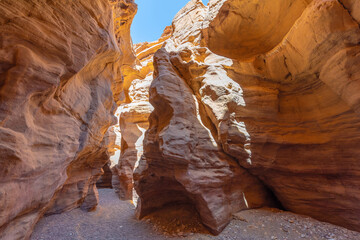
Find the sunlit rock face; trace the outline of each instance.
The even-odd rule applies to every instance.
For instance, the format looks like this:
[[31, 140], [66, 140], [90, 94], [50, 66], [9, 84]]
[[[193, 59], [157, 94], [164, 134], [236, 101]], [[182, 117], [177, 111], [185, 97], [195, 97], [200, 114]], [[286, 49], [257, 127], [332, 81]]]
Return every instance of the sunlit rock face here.
[[[360, 181], [359, 142], [360, 125], [359, 118], [359, 69], [360, 37], [359, 24], [357, 20], [359, 9], [357, 1], [319, 1], [310, 2], [302, 1], [303, 5], [296, 8], [301, 12], [287, 32], [272, 31], [273, 38], [281, 40], [273, 48], [267, 51], [262, 50], [257, 53], [250, 48], [243, 48], [248, 40], [246, 34], [236, 36], [239, 42], [244, 41], [241, 47], [235, 45], [235, 50], [224, 45], [220, 48], [211, 48], [218, 41], [210, 36], [220, 36], [230, 27], [244, 22], [237, 14], [248, 20], [252, 18], [257, 19], [257, 13], [251, 17], [243, 14], [248, 4], [251, 8], [254, 1], [249, 1], [240, 8], [229, 10], [235, 1], [226, 1], [204, 32], [206, 42], [213, 51], [235, 59], [232, 65], [227, 70], [227, 75], [241, 86], [244, 106], [232, 105], [228, 112], [229, 116], [233, 116], [234, 120], [243, 122], [247, 132], [235, 130], [231, 119], [222, 119], [214, 114], [214, 123], [217, 127], [223, 148], [227, 153], [237, 159], [241, 165], [257, 176], [272, 189], [279, 200], [286, 209], [357, 230], [360, 230], [360, 208], [358, 204], [360, 197], [359, 188], [354, 188]], [[277, 17], [267, 19], [269, 26], [278, 24]], [[256, 30], [259, 35], [267, 35], [267, 30], [260, 27]], [[219, 24], [222, 18], [231, 12], [233, 17]], [[267, 1], [260, 2], [259, 9], [266, 8]], [[290, 8], [298, 6], [298, 1], [292, 1]], [[257, 42], [260, 48], [266, 46], [261, 42]], [[211, 105], [217, 101], [210, 100]], [[277, 1], [285, 3], [290, 1]]]
[[28, 239], [36, 222], [45, 214], [58, 213], [79, 206], [88, 210], [95, 209], [97, 201], [96, 181], [101, 174], [101, 169], [108, 159], [108, 147], [112, 145], [113, 138], [106, 133], [109, 127], [117, 122], [114, 113], [116, 109], [113, 94], [116, 81], [121, 78], [121, 65], [130, 63], [131, 43], [118, 45], [114, 33], [113, 17], [123, 11], [131, 16], [136, 6], [133, 2], [127, 1], [125, 6], [121, 5], [113, 11], [108, 0], [51, 1], [35, 0], [30, 1], [20, 0], [15, 1], [5, 0], [0, 2], [0, 226], [0, 239]]
[[112, 180], [112, 184], [119, 197], [124, 200], [136, 200], [136, 195], [133, 195], [133, 172], [143, 152], [143, 144], [144, 134], [149, 126], [148, 118], [153, 109], [149, 101], [149, 88], [153, 78], [153, 56], [156, 51], [161, 48], [165, 40], [169, 38], [172, 32], [172, 27], [170, 26], [165, 29], [163, 34], [158, 41], [149, 43], [147, 42], [134, 45], [134, 49], [137, 59], [137, 65], [133, 68], [128, 68], [124, 78], [124, 93], [125, 97], [124, 101], [117, 110], [116, 114], [119, 119], [118, 131], [116, 131], [118, 140], [121, 144], [121, 147], [112, 159], [117, 164], [112, 169], [113, 176]]
[[[149, 118], [150, 125], [144, 141], [144, 154], [135, 173], [136, 189], [139, 196], [137, 211], [139, 218], [170, 203], [184, 202], [194, 204], [204, 224], [215, 234], [220, 232], [227, 224], [233, 212], [243, 209], [273, 205], [273, 199], [264, 185], [255, 177], [239, 166], [236, 160], [223, 151], [217, 136], [216, 129], [210, 118], [200, 92], [200, 87], [208, 82], [204, 89], [211, 88], [216, 82], [216, 77], [226, 79], [217, 82], [222, 85], [228, 78], [222, 64], [231, 64], [231, 60], [213, 54], [206, 48], [200, 46], [201, 34], [201, 27], [207, 13], [207, 8], [199, 1], [190, 1], [175, 17], [172, 25], [174, 30], [170, 39], [166, 41], [165, 46], [154, 55], [154, 80], [150, 88], [150, 103], [155, 107]], [[217, 109], [225, 113], [227, 105], [221, 104]], [[236, 97], [240, 92], [234, 86], [233, 95], [227, 97]]]
[[132, 73], [132, 69], [136, 58], [135, 54], [133, 50], [132, 42], [130, 32], [130, 28], [134, 17], [137, 12], [137, 6], [133, 0], [108, 0], [112, 6], [113, 12], [114, 31], [117, 44], [123, 56], [123, 61], [121, 67], [117, 69], [113, 69], [116, 71], [118, 77], [115, 79], [115, 83], [112, 89], [114, 96], [115, 101], [118, 106], [125, 100], [126, 95], [123, 90], [127, 88], [124, 78], [126, 78], [128, 72]]
[[112, 170], [113, 173], [112, 184], [121, 199], [126, 200], [131, 200], [133, 196], [133, 170], [137, 161], [142, 154], [143, 144], [142, 145], [144, 133], [148, 127], [148, 117], [152, 110], [152, 107], [148, 100], [148, 90], [152, 79], [152, 75], [150, 75], [145, 78], [133, 80], [129, 90], [130, 103], [124, 104], [118, 109], [117, 114], [119, 115], [120, 121], [119, 125], [121, 134], [121, 149], [120, 158], [117, 165]]
[[[214, 52], [218, 54], [236, 59], [237, 58], [246, 59], [268, 52], [278, 45], [282, 41], [284, 37], [294, 25], [295, 21], [299, 18], [303, 11], [311, 0], [279, 0], [265, 1], [261, 0], [245, 1], [225, 1], [221, 0], [219, 1], [211, 1], [210, 4], [212, 11], [208, 16], [207, 23], [210, 23], [210, 27], [211, 31], [207, 31], [208, 35], [205, 35], [207, 42], [207, 46]], [[218, 11], [221, 6], [221, 15]]]
[[286, 209], [360, 231], [360, 191], [358, 187], [360, 180], [359, 142], [360, 138], [359, 104], [360, 34], [359, 27], [360, 7], [358, 1], [316, 0], [284, 0], [262, 1], [211, 0], [207, 8], [198, 0], [192, 0], [174, 18], [172, 36], [154, 56], [154, 80], [150, 88], [150, 102], [155, 108], [149, 119], [150, 125], [144, 139], [144, 154], [135, 173], [135, 186], [139, 196], [138, 215], [141, 217], [169, 203], [180, 202], [189, 202], [195, 205], [205, 225], [217, 234], [226, 225], [233, 211], [271, 204], [271, 198], [266, 190], [267, 186]]

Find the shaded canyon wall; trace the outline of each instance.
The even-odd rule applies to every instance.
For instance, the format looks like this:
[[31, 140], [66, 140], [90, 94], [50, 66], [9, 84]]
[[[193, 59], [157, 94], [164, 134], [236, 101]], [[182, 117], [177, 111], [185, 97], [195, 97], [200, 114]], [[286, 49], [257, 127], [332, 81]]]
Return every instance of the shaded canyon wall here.
[[23, 0], [14, 1], [5, 0], [0, 2], [0, 239], [27, 239], [37, 221], [45, 214], [59, 213], [80, 206], [89, 211], [97, 206], [97, 192], [95, 183], [102, 173], [101, 169], [109, 157], [108, 149], [113, 143], [112, 137], [107, 133], [110, 126], [116, 123], [114, 115], [116, 108], [115, 101], [121, 98], [122, 65], [132, 65], [135, 59], [130, 38], [130, 24], [136, 12], [136, 6], [133, 1], [111, 0], [48, 1], [38, 0], [27, 1]]

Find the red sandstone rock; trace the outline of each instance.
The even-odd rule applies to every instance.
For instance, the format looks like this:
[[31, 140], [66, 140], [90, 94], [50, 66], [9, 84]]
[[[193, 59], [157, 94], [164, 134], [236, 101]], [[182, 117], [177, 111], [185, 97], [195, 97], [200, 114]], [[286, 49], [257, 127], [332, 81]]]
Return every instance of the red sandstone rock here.
[[[207, 8], [198, 0], [192, 0], [174, 18], [172, 35], [163, 48], [155, 54], [155, 78], [150, 90], [150, 102], [155, 108], [150, 117], [150, 127], [144, 140], [144, 155], [136, 172], [136, 186], [140, 199], [138, 213], [140, 217], [171, 202], [187, 201], [195, 204], [204, 224], [216, 233], [224, 227], [229, 219], [229, 212], [245, 206], [238, 194], [251, 185], [257, 186], [253, 193], [259, 205], [264, 204], [266, 191], [261, 186], [260, 181], [270, 188], [286, 209], [360, 231], [359, 208], [360, 193], [358, 188], [360, 167], [358, 146], [359, 119], [357, 89], [359, 63], [359, 1], [349, 0], [340, 1], [332, 0], [287, 0], [259, 1], [211, 0]], [[234, 158], [242, 167], [231, 165]], [[222, 197], [233, 200], [229, 203], [222, 201]], [[229, 191], [224, 190], [223, 186], [234, 188]], [[248, 170], [245, 177], [238, 173]]]
[[[173, 22], [174, 32], [170, 39], [166, 41], [166, 46], [154, 55], [155, 77], [150, 89], [150, 102], [155, 108], [150, 117], [150, 126], [144, 142], [144, 154], [136, 171], [136, 190], [139, 195], [138, 216], [142, 217], [168, 204], [181, 202], [192, 203], [199, 213], [202, 221], [213, 233], [217, 234], [227, 225], [233, 212], [243, 209], [258, 207], [273, 204], [273, 199], [267, 190], [257, 178], [252, 176], [245, 170], [238, 165], [235, 159], [224, 153], [216, 139], [213, 126], [206, 114], [204, 106], [196, 92], [197, 82], [205, 72], [208, 66], [202, 65], [191, 56], [191, 47], [202, 54], [206, 54], [206, 50], [198, 46], [200, 42], [200, 28], [206, 13], [206, 7], [199, 1], [192, 1], [178, 13]], [[194, 79], [194, 87], [189, 83]]]
[[[218, 36], [205, 39], [211, 50], [229, 57], [240, 59], [247, 57], [247, 61], [235, 60], [226, 70], [227, 74], [241, 89], [242, 105], [235, 104], [231, 97], [229, 100], [205, 96], [210, 94], [204, 91], [202, 94], [207, 103], [211, 118], [219, 133], [223, 148], [230, 155], [238, 159], [239, 163], [269, 186], [286, 209], [360, 231], [359, 210], [360, 191], [352, 186], [358, 185], [360, 178], [360, 163], [357, 156], [359, 152], [357, 147], [359, 131], [357, 89], [359, 61], [359, 47], [360, 37], [359, 24], [356, 20], [359, 7], [354, 1], [324, 1], [318, 0], [301, 7], [302, 11], [288, 31], [273, 31], [274, 37], [279, 40], [272, 50], [263, 49], [259, 52], [239, 47], [234, 51], [233, 47], [221, 50], [212, 47], [226, 30], [239, 23], [244, 24], [239, 15], [249, 20], [252, 27], [251, 18], [257, 19], [256, 15], [251, 17], [243, 12], [247, 7], [245, 3], [241, 8], [232, 9], [233, 15], [219, 25], [220, 19], [229, 14], [229, 9], [237, 1], [227, 1], [205, 31], [205, 36]], [[228, 117], [219, 116], [215, 108], [219, 103], [231, 106], [226, 113]], [[238, 40], [243, 42], [245, 47], [248, 40], [246, 34], [239, 35]], [[259, 37], [252, 41], [252, 46], [264, 46]], [[276, 17], [268, 18], [268, 26], [277, 25]], [[268, 34], [268, 30], [260, 27], [256, 30], [259, 35]], [[243, 122], [243, 129], [236, 129], [235, 122]], [[281, 17], [281, 10], [270, 13]], [[242, 51], [243, 55], [238, 55], [237, 50]], [[224, 86], [226, 91], [231, 91], [229, 87]], [[349, 10], [343, 7], [348, 4]]]
[[143, 140], [145, 131], [148, 129], [148, 118], [153, 109], [149, 101], [149, 88], [153, 78], [153, 56], [156, 51], [161, 48], [163, 44], [171, 35], [172, 31], [172, 26], [167, 26], [159, 40], [151, 43], [142, 43], [134, 45], [134, 49], [137, 57], [138, 63], [133, 69], [126, 69], [128, 70], [124, 78], [124, 86], [125, 102], [118, 108], [117, 113], [119, 120], [119, 125], [118, 138], [121, 139], [121, 153], [118, 159], [114, 161], [119, 163], [112, 168], [113, 176], [112, 183], [120, 198], [124, 200], [132, 200], [137, 197], [133, 195], [133, 172], [143, 152]]
[[108, 163], [104, 165], [102, 169], [103, 171], [103, 173], [97, 182], [96, 185], [97, 188], [112, 188], [112, 175], [111, 166], [111, 162], [109, 161]]
[[136, 163], [140, 158], [143, 152], [143, 140], [144, 134], [148, 127], [148, 117], [152, 110], [152, 107], [148, 100], [148, 90], [153, 77], [151, 75], [144, 79], [133, 80], [129, 92], [131, 103], [123, 104], [118, 110], [120, 117], [121, 141], [121, 155], [118, 164], [112, 169], [113, 173], [113, 185], [120, 198], [126, 200], [132, 199], [133, 195], [133, 173]]
[[[104, 136], [108, 128], [115, 123], [114, 112], [116, 108], [112, 90], [116, 89], [115, 83], [121, 78], [120, 68], [122, 64], [131, 62], [131, 42], [117, 44], [115, 37], [111, 6], [107, 0], [51, 1], [36, 0], [28, 1], [21, 0], [15, 1], [5, 0], [0, 2], [0, 227], [0, 239], [27, 239], [37, 221], [45, 213], [50, 214], [64, 211], [81, 205], [88, 210], [95, 209], [97, 202], [96, 182], [101, 173], [101, 169], [108, 160], [107, 148], [110, 144]], [[126, 9], [123, 1], [114, 1], [116, 19], [121, 19], [121, 15], [126, 15], [128, 24], [115, 23], [129, 37], [129, 26], [136, 7], [133, 1], [127, 1]]]
[[[157, 42], [138, 44], [132, 49], [129, 28], [137, 8], [132, 0], [103, 0], [67, 2], [2, 0], [0, 6], [0, 239], [27, 239], [36, 221], [45, 214], [59, 213], [79, 206], [86, 210], [94, 210], [97, 204], [98, 194], [95, 185], [110, 155], [121, 148], [121, 158], [118, 165], [113, 168], [113, 183], [122, 198], [132, 198], [133, 172], [136, 167], [135, 185], [140, 198], [137, 213], [141, 217], [168, 204], [182, 202], [194, 204], [203, 223], [216, 234], [227, 225], [233, 211], [274, 204], [268, 186], [286, 209], [360, 231], [359, 182], [360, 163], [357, 159], [359, 140], [359, 102], [358, 91], [360, 56], [360, 6], [358, 0], [284, 0], [262, 1], [211, 0], [207, 8], [198, 0], [192, 0], [175, 16], [172, 26], [165, 29], [163, 36]], [[117, 112], [120, 122], [114, 129], [122, 132], [114, 145], [109, 127], [115, 123], [114, 113], [116, 104], [121, 105]], [[148, 90], [154, 72], [155, 79], [150, 88], [150, 102], [155, 108], [150, 117], [150, 125], [142, 148], [142, 141], [152, 107], [148, 102]]]

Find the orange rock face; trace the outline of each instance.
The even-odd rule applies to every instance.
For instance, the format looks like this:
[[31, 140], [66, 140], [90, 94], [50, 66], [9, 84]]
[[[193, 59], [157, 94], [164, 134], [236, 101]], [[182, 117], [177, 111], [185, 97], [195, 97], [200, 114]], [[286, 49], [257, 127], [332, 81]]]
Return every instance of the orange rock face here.
[[[114, 12], [108, 0], [52, 1], [35, 0], [31, 1], [20, 0], [16, 1], [6, 0], [0, 2], [0, 227], [0, 239], [27, 239], [37, 221], [45, 214], [58, 213], [79, 206], [92, 211], [97, 205], [96, 181], [101, 174], [101, 169], [108, 159], [107, 147], [112, 144], [109, 138], [104, 136], [110, 126], [116, 123], [114, 112], [116, 108], [113, 93], [116, 88], [115, 84], [121, 77], [121, 66], [134, 60], [130, 58], [132, 52], [131, 43], [117, 43], [114, 33], [113, 16], [120, 20], [123, 13], [129, 23], [135, 13], [136, 5], [131, 1], [113, 1]], [[121, 34], [130, 36], [128, 24]]]
[[[137, 214], [140, 218], [169, 204], [190, 203], [196, 208], [204, 224], [216, 235], [226, 226], [234, 212], [245, 209], [276, 205], [278, 200], [285, 209], [360, 231], [360, 170], [359, 151], [360, 29], [360, 4], [358, 0], [211, 0], [205, 7], [200, 0], [191, 0], [175, 17], [172, 23], [157, 42], [132, 45], [129, 29], [137, 8], [133, 0], [80, 0], [76, 1], [2, 0], [0, 4], [0, 240], [27, 239], [37, 221], [45, 214], [59, 213], [77, 207], [90, 211], [96, 208], [98, 197], [96, 183], [107, 164], [107, 187], [112, 172], [113, 185], [121, 198], [132, 199], [134, 186], [139, 196]], [[116, 166], [108, 161], [111, 154], [120, 159]]]
[[149, 88], [153, 78], [153, 57], [155, 52], [161, 48], [163, 44], [171, 35], [172, 31], [172, 27], [170, 26], [165, 29], [163, 34], [158, 41], [147, 43], [147, 42], [135, 45], [134, 48], [137, 58], [137, 65], [133, 68], [128, 68], [124, 80], [124, 90], [125, 100], [118, 109], [116, 114], [119, 118], [118, 134], [121, 144], [121, 154], [113, 160], [118, 163], [112, 170], [113, 174], [112, 183], [120, 198], [124, 200], [133, 200], [133, 194], [133, 172], [143, 152], [143, 146], [144, 132], [149, 128], [148, 118], [153, 109], [149, 101]]
[[154, 57], [154, 80], [150, 88], [150, 101], [154, 108], [144, 142], [144, 154], [135, 173], [136, 189], [139, 195], [138, 215], [141, 217], [167, 204], [177, 202], [189, 202], [195, 205], [204, 224], [217, 234], [227, 223], [233, 211], [272, 203], [266, 188], [270, 189], [286, 209], [360, 231], [359, 184], [360, 180], [359, 141], [359, 106], [358, 89], [360, 62], [360, 33], [359, 28], [360, 6], [356, 0], [308, 0], [245, 1], [227, 0], [213, 0], [205, 7], [200, 0], [192, 0], [174, 18], [172, 35]]
[[[212, 119], [220, 134], [220, 139], [224, 150], [239, 161], [240, 165], [247, 169], [269, 186], [286, 209], [360, 231], [359, 209], [360, 192], [358, 188], [354, 188], [360, 181], [360, 163], [358, 159], [359, 129], [358, 101], [359, 65], [359, 45], [360, 35], [358, 17], [359, 6], [356, 1], [313, 1], [298, 3], [300, 1], [278, 1], [282, 7], [290, 2], [288, 12], [295, 11], [295, 6], [300, 13], [287, 31], [279, 31], [283, 26], [279, 25], [278, 31], [271, 31], [277, 41], [273, 49], [260, 49], [265, 46], [260, 37], [256, 39], [260, 52], [240, 47], [235, 51], [224, 46], [220, 49], [212, 48], [216, 41], [216, 36], [220, 36], [235, 24], [244, 24], [243, 20], [236, 16], [242, 16], [248, 20], [252, 18], [256, 19], [261, 16], [245, 15], [244, 10], [253, 5], [244, 4], [241, 8], [231, 8], [238, 1], [226, 1], [204, 31], [205, 40], [211, 51], [236, 59], [226, 70], [227, 75], [242, 88], [243, 106], [235, 105], [230, 101], [223, 102], [233, 107], [228, 111], [230, 118], [220, 118], [215, 115]], [[269, 26], [278, 25], [277, 19], [282, 16], [283, 10], [272, 9], [269, 14], [276, 14], [267, 20]], [[232, 121], [243, 121], [246, 131], [235, 131]], [[255, 34], [267, 36], [268, 29], [258, 27]], [[248, 40], [246, 34], [238, 35], [238, 41], [244, 41], [244, 47]], [[220, 24], [221, 19], [228, 14], [232, 15], [230, 23], [228, 18]], [[209, 100], [209, 108], [214, 109], [211, 105], [219, 101]], [[264, 1], [258, 8], [268, 9]]]
[[[166, 41], [165, 46], [154, 55], [154, 80], [150, 88], [150, 102], [155, 108], [149, 117], [150, 124], [144, 143], [144, 153], [135, 174], [137, 192], [139, 196], [138, 207], [138, 216], [142, 217], [155, 210], [171, 203], [185, 202], [194, 204], [203, 222], [213, 233], [218, 233], [227, 225], [232, 213], [242, 209], [272, 205], [274, 200], [266, 187], [255, 177], [239, 166], [235, 159], [225, 153], [217, 141], [216, 130], [206, 114], [206, 110], [199, 94], [197, 94], [199, 83], [208, 69], [215, 66], [205, 65], [202, 60], [211, 53], [205, 48], [200, 47], [201, 26], [207, 13], [207, 8], [199, 1], [191, 1], [185, 8], [178, 13], [173, 22], [174, 31], [170, 39]], [[214, 63], [220, 65], [225, 59], [217, 56]], [[223, 104], [220, 108], [226, 108]]]

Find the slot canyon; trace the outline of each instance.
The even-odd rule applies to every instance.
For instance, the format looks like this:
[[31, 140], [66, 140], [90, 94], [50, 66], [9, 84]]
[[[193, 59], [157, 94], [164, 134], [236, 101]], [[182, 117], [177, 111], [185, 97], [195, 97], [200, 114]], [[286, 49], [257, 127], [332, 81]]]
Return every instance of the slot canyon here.
[[137, 0], [0, 0], [0, 240], [81, 239], [119, 239], [126, 240], [149, 239], [281, 239], [285, 240], [304, 239], [360, 240], [360, 0], [210, 0], [206, 5], [200, 0], [189, 0], [171, 21], [157, 41], [133, 44], [130, 29], [138, 10]]

